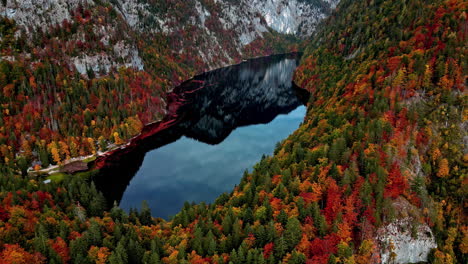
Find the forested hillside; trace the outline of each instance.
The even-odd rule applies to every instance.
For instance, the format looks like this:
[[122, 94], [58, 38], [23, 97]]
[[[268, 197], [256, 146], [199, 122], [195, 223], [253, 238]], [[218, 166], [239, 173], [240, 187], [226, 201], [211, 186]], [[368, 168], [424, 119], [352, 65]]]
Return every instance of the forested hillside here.
[[[117, 1], [89, 0], [37, 0], [14, 1], [6, 0], [0, 6], [0, 86], [2, 90], [0, 118], [0, 162], [10, 167], [17, 166], [24, 174], [31, 165], [37, 170], [54, 165], [61, 165], [73, 158], [83, 158], [122, 144], [140, 132], [145, 124], [160, 121], [166, 114], [166, 96], [174, 87], [195, 74], [211, 69], [236, 63], [246, 58], [298, 50], [297, 39], [313, 32], [317, 23], [328, 14], [336, 1], [322, 1], [293, 3], [295, 8], [279, 1], [243, 1], [239, 2], [203, 0], [178, 1], [148, 0]], [[278, 8], [288, 10], [279, 22], [266, 20]]]
[[[277, 147], [273, 156], [263, 158], [230, 194], [223, 194], [212, 204], [188, 204], [170, 221], [153, 218], [146, 204], [140, 212], [132, 211], [128, 214], [116, 206], [105, 212], [104, 198], [80, 174], [46, 185], [36, 179], [24, 177], [3, 164], [0, 180], [0, 263], [315, 263], [468, 263], [468, 233], [466, 208], [468, 148], [467, 144], [468, 118], [466, 87], [468, 69], [467, 65], [468, 3], [462, 0], [435, 1], [409, 0], [394, 1], [386, 0], [355, 1], [343, 0], [329, 19], [322, 24], [309, 43], [295, 77], [295, 83], [311, 92], [307, 115], [301, 127]], [[6, 163], [16, 159], [6, 140], [17, 140], [4, 129]], [[125, 77], [134, 78], [139, 74], [121, 72], [118, 79], [95, 81], [104, 87]], [[87, 127], [92, 134], [95, 120], [91, 118]], [[2, 115], [11, 115], [12, 109], [4, 109]], [[43, 99], [55, 100], [52, 86], [50, 96]], [[22, 46], [10, 38], [10, 45]], [[84, 104], [92, 99], [83, 97]]]
[[[466, 93], [467, 61], [467, 3], [462, 1], [371, 1], [367, 3], [356, 3], [344, 2], [336, 16], [326, 22], [328, 27], [316, 36], [317, 44], [309, 47], [295, 78], [296, 82], [313, 93], [305, 126], [291, 140], [293, 146], [301, 142], [300, 148], [312, 149], [321, 160], [321, 164], [312, 169], [315, 173], [327, 171], [328, 176], [333, 170], [334, 179], [325, 180], [325, 189], [333, 190], [336, 181], [340, 191], [338, 201], [347, 201], [353, 197], [353, 192], [360, 198], [353, 210], [360, 216], [356, 219], [346, 220], [347, 204], [342, 204], [344, 208], [331, 207], [333, 217], [343, 213], [343, 224], [361, 235], [361, 239], [375, 239], [377, 229], [391, 222], [400, 223], [399, 231], [401, 237], [407, 230], [415, 240], [422, 238], [417, 231], [424, 223], [431, 227], [438, 249], [429, 254], [429, 263], [466, 263], [468, 240], [465, 197], [467, 193], [467, 97]], [[397, 235], [388, 247], [388, 254], [381, 259], [402, 261], [400, 254], [409, 255], [419, 252], [418, 248], [399, 240]], [[409, 224], [401, 224], [401, 220], [410, 218]], [[374, 244], [384, 251], [384, 243]], [[327, 209], [325, 205], [324, 212], [326, 217]], [[327, 205], [330, 198], [326, 195]]]

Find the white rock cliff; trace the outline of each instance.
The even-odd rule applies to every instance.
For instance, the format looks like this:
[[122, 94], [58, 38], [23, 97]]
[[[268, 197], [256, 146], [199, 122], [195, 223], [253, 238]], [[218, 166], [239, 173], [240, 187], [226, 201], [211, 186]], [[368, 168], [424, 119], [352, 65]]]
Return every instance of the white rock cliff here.
[[[0, 5], [0, 13], [14, 20], [28, 32], [40, 28], [45, 31], [51, 25], [60, 24], [65, 20], [72, 20], [71, 11], [77, 8], [79, 4], [94, 6], [102, 3], [111, 5], [121, 14], [126, 24], [136, 32], [147, 34], [162, 33], [168, 35], [172, 33], [176, 34], [180, 30], [186, 30], [186, 26], [194, 26], [202, 32], [196, 37], [202, 40], [197, 55], [212, 68], [224, 66], [234, 60], [223, 48], [223, 35], [210, 31], [207, 21], [212, 15], [209, 10], [214, 8], [206, 6], [207, 1], [195, 0], [183, 0], [187, 4], [194, 7], [187, 19], [188, 23], [180, 23], [181, 17], [170, 15], [155, 7], [154, 3], [167, 6], [164, 1], [132, 0], [106, 0], [98, 2], [91, 0], [20, 0], [22, 1], [8, 1], [6, 8]], [[281, 0], [214, 0], [217, 21], [215, 23], [221, 25], [224, 30], [235, 33], [230, 43], [237, 52], [242, 55], [242, 48], [255, 40], [263, 37], [265, 32], [272, 30], [286, 34], [291, 34], [302, 37], [310, 36], [314, 31], [318, 23], [329, 14], [339, 0], [293, 0], [289, 1]], [[143, 63], [135, 43], [127, 41], [112, 54], [82, 54], [78, 57], [69, 59], [80, 73], [85, 73], [88, 67], [100, 71], [107, 71], [113, 67], [117, 68], [122, 66], [143, 69]], [[112, 24], [104, 28], [95, 28], [96, 33], [107, 32], [111, 35], [118, 32]], [[115, 63], [117, 57], [121, 63]], [[132, 37], [124, 37], [125, 41]], [[103, 43], [107, 42], [103, 36]], [[223, 60], [219, 61], [220, 54]], [[182, 53], [183, 49], [176, 52]]]
[[430, 227], [426, 224], [414, 223], [411, 218], [407, 218], [403, 219], [397, 220], [381, 228], [377, 232], [377, 239], [381, 245], [380, 250], [382, 263], [387, 264], [387, 263], [402, 264], [411, 263], [426, 262], [429, 253], [432, 249], [437, 247]]

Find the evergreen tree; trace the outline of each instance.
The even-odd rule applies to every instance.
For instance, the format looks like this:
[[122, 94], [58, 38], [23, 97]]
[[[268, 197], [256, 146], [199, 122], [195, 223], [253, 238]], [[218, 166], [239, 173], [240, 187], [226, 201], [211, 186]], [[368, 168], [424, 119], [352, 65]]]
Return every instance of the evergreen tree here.
[[157, 253], [158, 256], [162, 256], [163, 254], [163, 243], [159, 237], [157, 235], [151, 242], [150, 249], [151, 247], [151, 252]]
[[361, 199], [364, 205], [370, 205], [372, 197], [371, 196], [372, 192], [372, 188], [369, 182], [366, 180], [361, 188], [361, 192], [360, 193]]
[[333, 254], [332, 253], [329, 257], [328, 262], [328, 264], [335, 264], [337, 263], [337, 259], [335, 255]]
[[150, 225], [154, 224], [153, 219], [151, 214], [151, 210], [146, 201], [143, 201], [142, 204], [141, 211], [139, 216], [140, 222], [143, 225]]
[[274, 243], [274, 255], [276, 259], [282, 259], [288, 250], [287, 248], [288, 248], [287, 242], [285, 240], [283, 236], [277, 238]]
[[206, 238], [207, 244], [205, 247], [206, 249], [207, 255], [211, 256], [215, 254], [216, 250], [216, 242], [215, 238], [213, 234], [210, 229], [210, 231], [208, 233]]
[[245, 253], [245, 248], [241, 246], [240, 246], [237, 252], [238, 263], [245, 263], [247, 255], [246, 251]]
[[281, 210], [278, 216], [277, 217], [276, 221], [279, 223], [281, 223], [285, 227], [288, 222], [288, 216], [284, 210]]
[[50, 165], [49, 160], [49, 155], [47, 151], [44, 147], [40, 147], [39, 150], [39, 158], [41, 162], [43, 167], [45, 168], [49, 166]]
[[22, 175], [25, 176], [27, 175], [27, 171], [29, 166], [29, 162], [28, 161], [25, 157], [21, 156], [20, 155], [17, 159], [17, 163]]
[[196, 251], [199, 255], [203, 255], [204, 251], [203, 250], [203, 234], [201, 228], [197, 227], [195, 230], [193, 239], [191, 241], [191, 248]]
[[291, 257], [288, 263], [289, 264], [305, 264], [306, 262], [306, 256], [303, 254], [294, 250], [292, 253]]
[[33, 244], [36, 251], [41, 253], [44, 255], [46, 255], [48, 251], [48, 247], [47, 243], [48, 239], [48, 234], [46, 229], [42, 224], [38, 224], [37, 229], [34, 240]]
[[117, 203], [118, 202], [114, 202], [114, 204], [111, 210], [110, 211], [110, 215], [114, 221], [118, 221], [116, 220], [123, 222], [128, 219], [128, 217], [125, 211], [120, 208]]
[[267, 243], [270, 242], [274, 241], [277, 237], [278, 239], [278, 233], [275, 225], [273, 221], [271, 220], [268, 224], [265, 229], [266, 239]]
[[253, 252], [253, 250], [248, 250], [247, 254], [246, 263], [247, 264], [254, 264], [255, 262], [255, 256]]
[[232, 218], [234, 217], [233, 215], [232, 208], [229, 208], [227, 213], [222, 222], [223, 233], [226, 235], [230, 234], [231, 232], [234, 219]]
[[148, 262], [148, 264], [158, 264], [162, 263], [159, 256], [156, 252], [152, 252], [154, 253], [151, 253], [150, 258]]
[[124, 238], [122, 238], [118, 243], [116, 248], [109, 257], [109, 263], [112, 264], [125, 264], [129, 263], [128, 260], [128, 256], [127, 251], [124, 244]]
[[249, 223], [253, 223], [254, 219], [254, 217], [252, 209], [249, 207], [247, 207], [244, 212], [243, 220], [245, 224]]
[[230, 258], [229, 256], [230, 263], [241, 263], [239, 258], [238, 257], [237, 253], [235, 249], [232, 249], [232, 250], [230, 254]]
[[286, 228], [284, 232], [284, 241], [286, 242], [287, 248], [288, 251], [292, 250], [299, 242], [302, 238], [302, 234], [301, 225], [298, 219], [294, 217], [292, 217], [287, 221]]
[[318, 204], [315, 201], [312, 205], [312, 215], [314, 222], [314, 224], [316, 228], [319, 235], [323, 237], [326, 233], [327, 227], [327, 225], [325, 217], [321, 214]]
[[233, 247], [238, 247], [242, 241], [243, 238], [242, 233], [242, 227], [239, 221], [236, 218], [234, 225], [233, 223], [232, 236]]
[[287, 193], [286, 194], [286, 189], [282, 182], [281, 181], [275, 189], [274, 188], [273, 195], [276, 197], [280, 199], [284, 199], [286, 197]]
[[86, 239], [84, 237], [80, 237], [73, 240], [70, 243], [70, 255], [73, 262], [74, 263], [83, 263], [84, 257], [85, 256], [87, 256], [87, 251], [89, 246]]
[[89, 228], [85, 236], [87, 240], [89, 245], [100, 246], [101, 246], [102, 242], [102, 237], [100, 227], [98, 223], [96, 221], [92, 220]]
[[141, 244], [138, 240], [130, 239], [129, 240], [127, 247], [128, 262], [130, 263], [134, 263], [136, 264], [141, 263], [141, 261], [145, 251], [144, 250], [141, 245]]

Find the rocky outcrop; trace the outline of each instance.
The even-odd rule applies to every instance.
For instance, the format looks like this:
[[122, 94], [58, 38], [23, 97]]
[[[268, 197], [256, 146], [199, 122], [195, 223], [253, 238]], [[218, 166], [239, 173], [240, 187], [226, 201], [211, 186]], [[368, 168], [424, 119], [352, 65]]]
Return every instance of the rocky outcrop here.
[[[98, 52], [82, 51], [76, 56], [68, 58], [70, 64], [74, 66], [82, 75], [89, 69], [106, 74], [111, 68], [130, 67], [140, 70], [144, 69], [144, 61], [140, 56], [140, 48], [135, 41], [135, 35], [142, 35], [149, 39], [161, 33], [179, 44], [170, 46], [179, 54], [186, 53], [199, 58], [211, 69], [220, 67], [237, 62], [243, 53], [243, 48], [258, 39], [264, 38], [267, 32], [275, 32], [303, 37], [310, 36], [315, 30], [319, 21], [326, 17], [336, 5], [339, 0], [294, 0], [290, 1], [278, 0], [242, 0], [238, 1], [222, 0], [190, 0], [179, 2], [173, 1], [122, 0], [94, 1], [90, 0], [25, 0], [21, 1], [8, 1], [6, 7], [0, 5], [0, 13], [15, 21], [28, 36], [36, 30], [48, 31], [51, 26], [60, 25], [65, 21], [73, 20], [73, 12], [80, 6], [94, 7], [98, 6], [102, 9], [114, 9], [120, 16], [113, 21], [100, 22], [93, 25], [93, 32], [107, 50]], [[68, 40], [86, 42], [83, 34], [76, 34]], [[117, 51], [112, 47], [116, 42], [120, 45]], [[183, 45], [195, 41], [195, 47]], [[188, 33], [190, 40], [185, 39]]]
[[6, 7], [0, 6], [0, 14], [4, 14], [9, 18], [15, 20], [18, 25], [23, 26], [28, 32], [34, 30], [38, 27], [44, 30], [50, 25], [59, 24], [66, 20], [71, 20], [71, 15], [70, 11], [78, 7], [79, 4], [94, 4], [94, 0], [30, 0], [12, 1], [8, 0]]
[[[113, 23], [90, 23], [88, 17], [83, 24], [91, 24], [87, 29], [92, 28], [92, 32], [87, 32], [78, 30], [66, 39], [66, 43], [74, 43], [74, 49], [76, 49], [76, 43], [85, 43], [89, 41], [85, 36], [91, 33], [94, 37], [96, 42], [100, 42], [106, 51], [87, 49], [82, 49], [76, 54], [69, 56], [62, 54], [60, 59], [75, 67], [80, 74], [86, 74], [87, 70], [91, 69], [96, 73], [108, 73], [111, 68], [118, 68], [123, 67], [134, 68], [138, 70], [143, 70], [144, 66], [137, 47], [130, 33], [121, 29], [126, 26], [122, 19], [117, 19]], [[18, 27], [17, 36], [23, 34], [29, 36], [28, 40], [33, 41], [34, 36], [40, 32], [49, 33], [52, 29], [58, 25], [68, 24], [75, 19], [74, 12], [80, 7], [95, 7], [97, 4], [92, 0], [26, 0], [22, 1], [8, 1], [6, 6], [0, 6], [0, 14], [3, 14], [10, 19], [14, 20]], [[44, 47], [37, 47], [39, 50]], [[111, 38], [113, 43], [110, 43]]]
[[[237, 54], [242, 54], [243, 47], [258, 39], [263, 38], [266, 32], [273, 31], [284, 34], [289, 34], [301, 37], [308, 37], [314, 32], [319, 22], [328, 15], [337, 4], [337, 0], [318, 1], [296, 0], [289, 1], [279, 0], [242, 0], [238, 1], [220, 0], [211, 1], [197, 0], [186, 1], [185, 4], [191, 12], [171, 12], [172, 8], [177, 8], [177, 6], [167, 5], [155, 5], [143, 0], [116, 0], [112, 2], [119, 11], [133, 30], [145, 34], [149, 32], [154, 34], [161, 33], [169, 35], [191, 28], [198, 41], [198, 54], [212, 69], [227, 65], [219, 60], [220, 55], [227, 62], [233, 62], [233, 52], [226, 51], [226, 36], [229, 36], [230, 47], [235, 50]], [[181, 48], [177, 51], [181, 54], [185, 50]], [[212, 27], [220, 27], [214, 31]]]
[[[268, 27], [280, 33], [302, 36], [309, 36], [315, 29], [318, 22], [329, 14], [331, 10], [337, 6], [338, 0], [319, 0], [315, 1], [301, 0], [293, 0], [289, 1], [279, 0], [242, 0], [238, 1], [220, 0], [214, 0], [215, 8], [212, 7], [210, 1], [196, 0], [189, 0], [194, 11], [188, 19], [192, 25], [197, 25], [201, 27], [206, 27], [205, 23], [214, 10], [219, 11], [215, 14], [223, 28], [235, 30], [241, 38], [245, 39], [245, 35], [261, 36], [261, 33], [266, 31]], [[141, 0], [116, 0], [111, 2], [119, 9], [126, 19], [130, 26], [136, 30], [147, 32], [147, 31], [168, 33], [174, 31], [174, 27], [167, 26], [179, 18], [176, 16], [168, 16], [160, 7]], [[242, 44], [249, 44], [244, 40]]]
[[377, 230], [375, 237], [380, 246], [379, 247], [382, 263], [402, 264], [411, 263], [427, 262], [429, 253], [432, 249], [437, 247], [433, 234], [429, 226], [423, 221], [421, 210], [407, 201], [404, 197], [400, 197], [394, 201], [392, 205], [396, 214], [395, 219]]
[[430, 251], [437, 246], [430, 227], [426, 224], [420, 224], [414, 221], [410, 218], [397, 220], [379, 229], [377, 238], [381, 245], [381, 259], [382, 263], [393, 263], [397, 264], [410, 263], [427, 262], [427, 258]]
[[245, 1], [247, 6], [261, 14], [262, 14], [268, 26], [278, 32], [288, 34], [292, 34], [304, 37], [310, 36], [315, 30], [319, 22], [329, 14], [330, 10], [334, 8], [338, 1], [333, 0], [321, 1], [316, 1], [311, 5], [312, 1], [300, 0], [285, 1], [281, 0], [248, 0], [250, 1]]

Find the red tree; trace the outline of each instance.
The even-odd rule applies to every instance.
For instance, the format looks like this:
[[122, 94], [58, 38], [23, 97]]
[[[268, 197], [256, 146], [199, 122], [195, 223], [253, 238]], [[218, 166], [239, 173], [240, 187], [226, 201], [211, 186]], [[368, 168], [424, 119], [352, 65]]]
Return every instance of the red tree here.
[[385, 189], [385, 197], [389, 197], [394, 199], [403, 194], [408, 187], [408, 184], [405, 178], [402, 176], [399, 164], [396, 162], [394, 162], [391, 168], [387, 179], [387, 183]]
[[335, 181], [335, 180], [332, 179], [330, 183], [329, 187], [327, 191], [327, 195], [326, 206], [324, 210], [325, 216], [328, 223], [329, 225], [334, 219], [337, 214], [341, 209], [341, 191]]
[[271, 253], [273, 252], [274, 244], [275, 243], [271, 242], [269, 243], [264, 246], [264, 250], [263, 254], [265, 259], [268, 259], [269, 258]]

